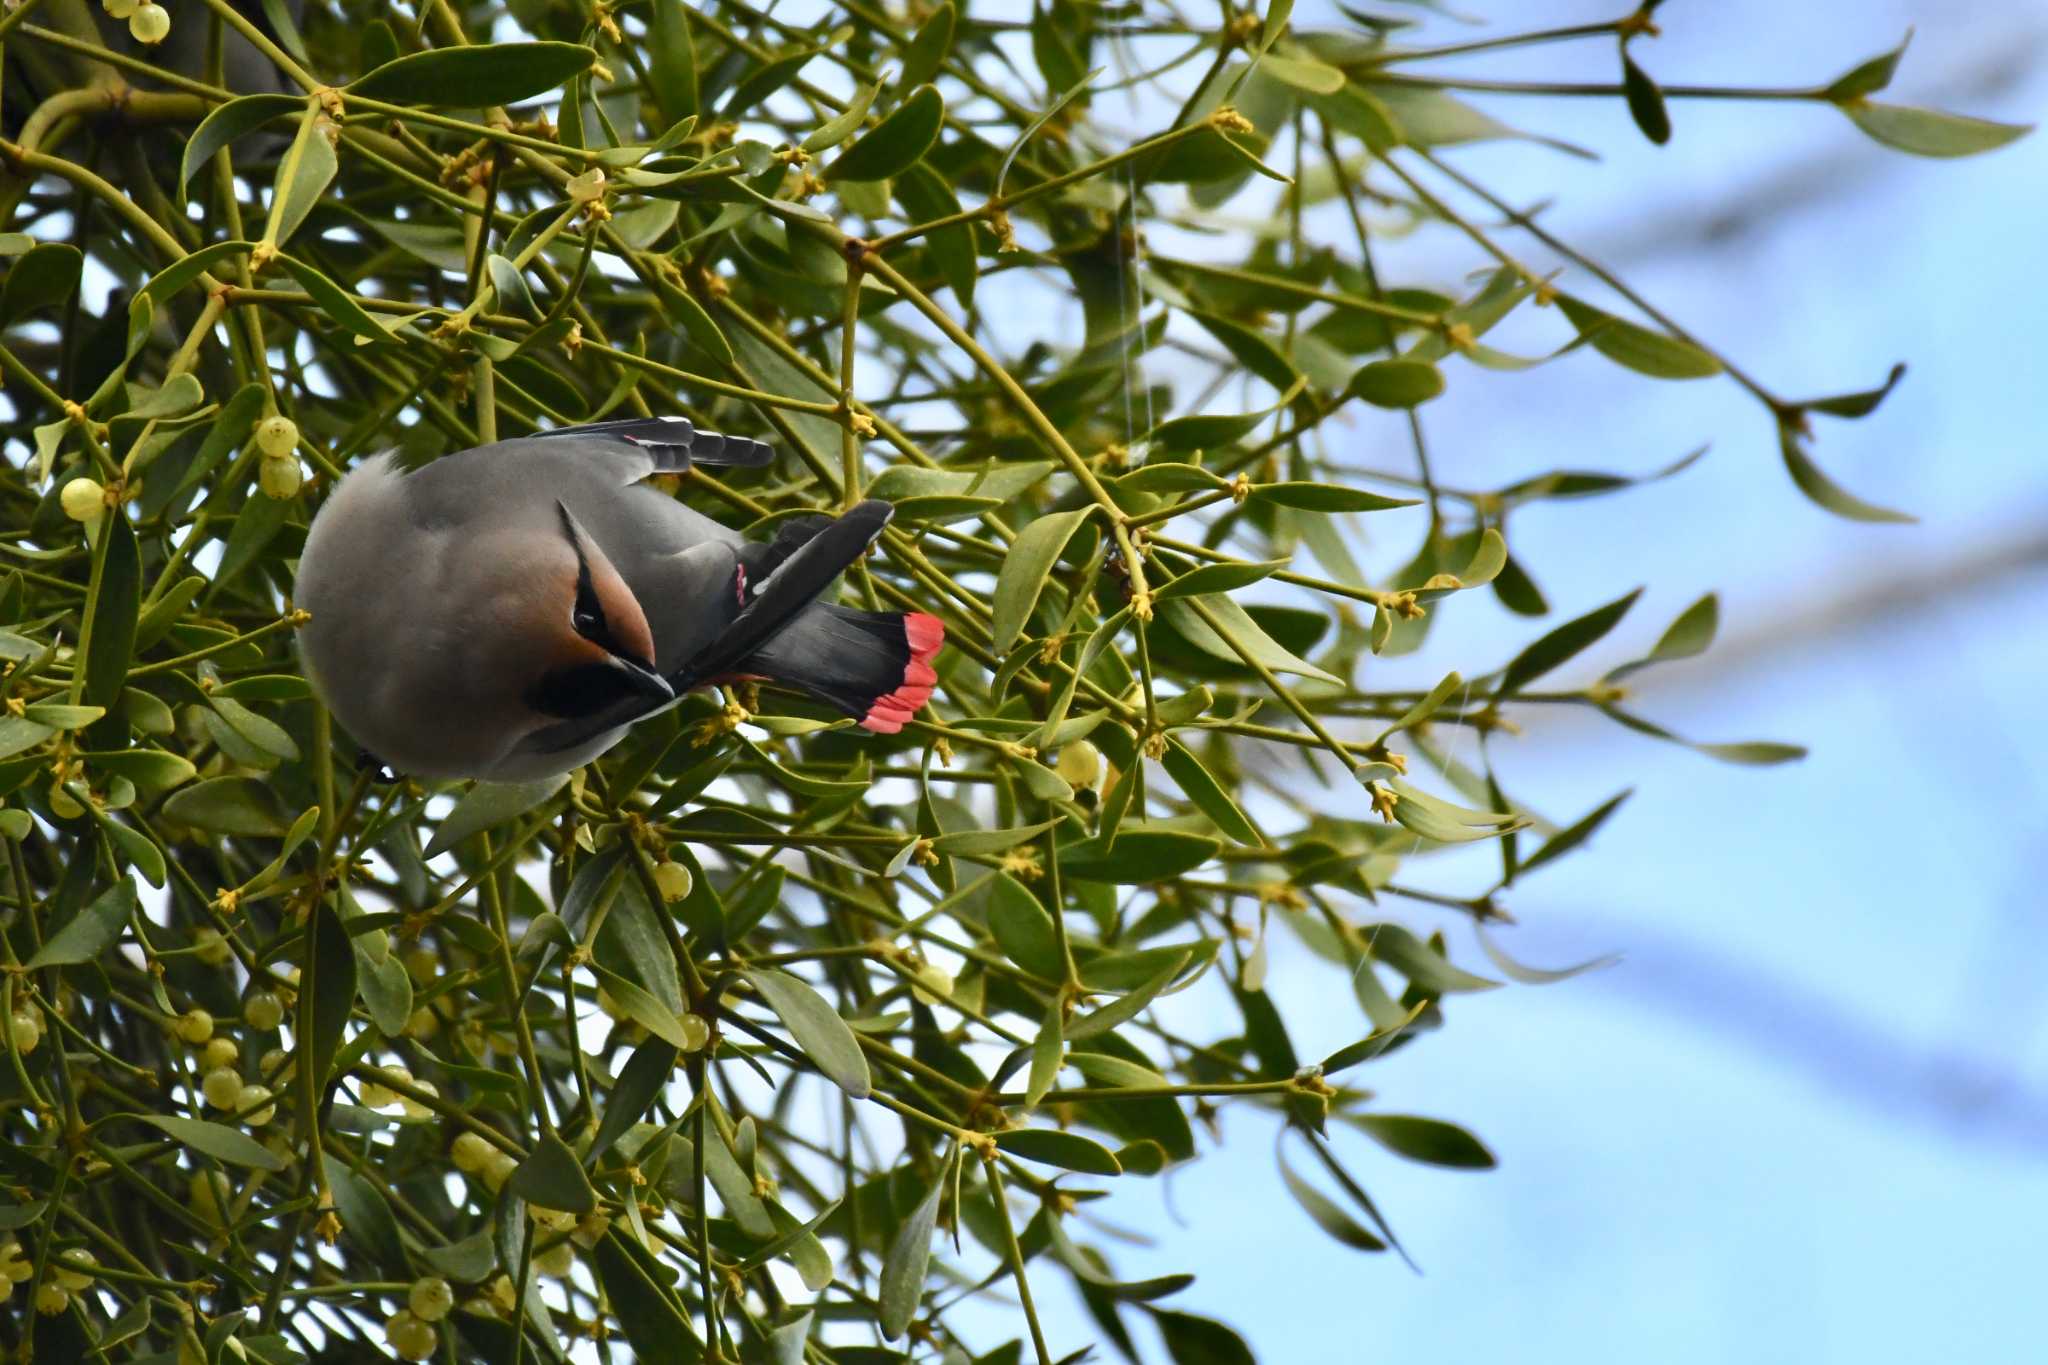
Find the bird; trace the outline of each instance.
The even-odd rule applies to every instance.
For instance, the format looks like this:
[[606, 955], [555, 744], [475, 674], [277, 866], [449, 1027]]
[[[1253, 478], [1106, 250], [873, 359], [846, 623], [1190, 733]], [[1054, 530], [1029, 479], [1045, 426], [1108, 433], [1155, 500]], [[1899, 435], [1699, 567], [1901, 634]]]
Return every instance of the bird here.
[[927, 612], [866, 612], [819, 599], [832, 582], [876, 540], [895, 512], [886, 500], [863, 500], [834, 518], [815, 514], [779, 522], [770, 541], [750, 541], [644, 481], [702, 466], [761, 467], [774, 457], [767, 443], [702, 431], [680, 416], [606, 420], [489, 443], [406, 470], [391, 451], [365, 459], [343, 476], [313, 518], [295, 575], [292, 605], [310, 615], [298, 632], [301, 661], [314, 692], [377, 765], [417, 778], [525, 782], [566, 774], [612, 748], [634, 722], [673, 705], [693, 689], [749, 677], [790, 686], [856, 719], [868, 732], [895, 734], [931, 696], [945, 627]]

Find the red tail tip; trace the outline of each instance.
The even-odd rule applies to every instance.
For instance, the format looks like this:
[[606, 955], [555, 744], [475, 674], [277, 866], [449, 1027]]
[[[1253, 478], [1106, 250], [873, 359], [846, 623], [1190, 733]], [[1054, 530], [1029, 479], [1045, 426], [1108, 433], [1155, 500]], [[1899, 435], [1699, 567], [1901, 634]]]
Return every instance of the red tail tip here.
[[944, 644], [944, 627], [939, 618], [925, 613], [908, 613], [904, 618], [905, 639], [912, 656], [906, 666], [903, 680], [893, 691], [878, 698], [859, 724], [874, 733], [895, 734], [928, 701], [937, 682], [937, 675], [930, 662]]

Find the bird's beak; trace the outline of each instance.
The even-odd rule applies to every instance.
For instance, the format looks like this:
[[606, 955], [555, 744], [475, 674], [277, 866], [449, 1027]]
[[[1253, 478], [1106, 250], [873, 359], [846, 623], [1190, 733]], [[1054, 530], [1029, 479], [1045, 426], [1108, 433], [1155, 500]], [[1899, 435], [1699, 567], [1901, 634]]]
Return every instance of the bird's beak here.
[[631, 659], [613, 654], [610, 658], [611, 664], [633, 688], [638, 693], [656, 702], [665, 703], [675, 699], [675, 690], [661, 674]]

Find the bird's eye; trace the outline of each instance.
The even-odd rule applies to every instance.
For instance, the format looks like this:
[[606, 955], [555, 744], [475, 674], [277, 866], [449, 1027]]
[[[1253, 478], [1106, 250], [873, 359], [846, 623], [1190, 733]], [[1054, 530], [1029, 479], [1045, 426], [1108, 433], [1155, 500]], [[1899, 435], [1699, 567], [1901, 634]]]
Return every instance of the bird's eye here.
[[596, 632], [599, 628], [601, 620], [597, 613], [580, 605], [574, 613], [572, 619], [573, 626], [580, 635], [589, 636]]

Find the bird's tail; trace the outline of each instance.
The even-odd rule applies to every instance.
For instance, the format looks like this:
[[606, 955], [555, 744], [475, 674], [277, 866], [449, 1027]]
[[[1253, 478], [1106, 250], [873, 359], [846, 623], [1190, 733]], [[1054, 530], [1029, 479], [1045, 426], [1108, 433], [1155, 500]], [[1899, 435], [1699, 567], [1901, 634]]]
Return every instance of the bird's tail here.
[[724, 678], [751, 675], [794, 686], [856, 718], [870, 731], [894, 734], [929, 697], [937, 678], [930, 662], [943, 643], [943, 623], [927, 613], [870, 613], [821, 603], [815, 599], [875, 540], [894, 512], [888, 503], [871, 499], [829, 522], [821, 518], [792, 525], [763, 551], [755, 567], [769, 570], [760, 582], [749, 584], [742, 569], [740, 610], [726, 628], [670, 680], [678, 693]]
[[925, 613], [871, 612], [818, 603], [799, 616], [751, 657], [741, 671], [793, 686], [856, 719], [869, 731], [893, 735], [929, 699], [937, 679], [931, 661], [943, 644], [944, 628], [939, 618]]

